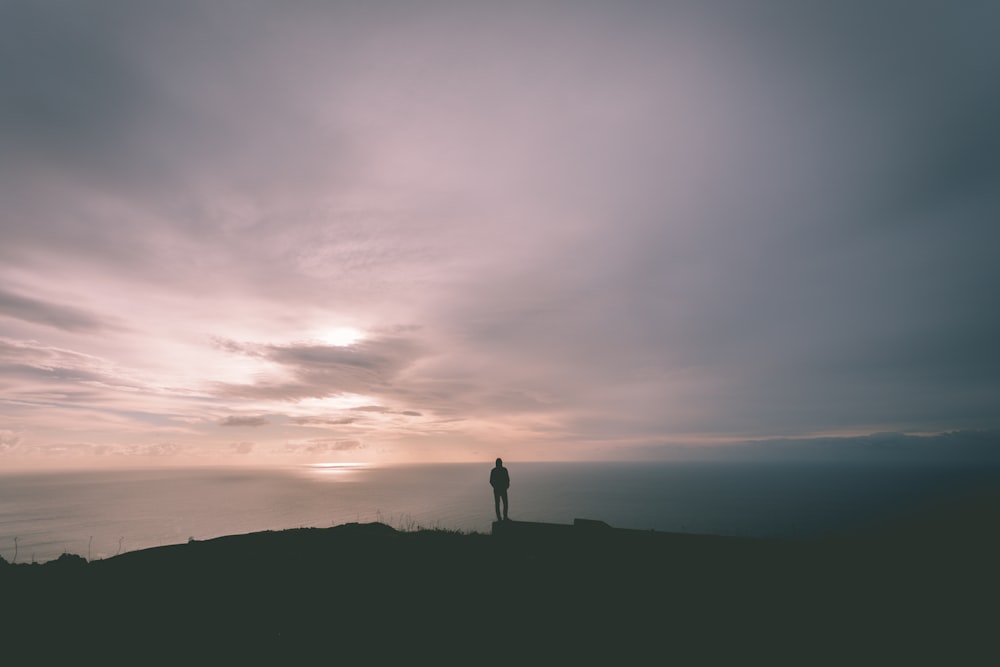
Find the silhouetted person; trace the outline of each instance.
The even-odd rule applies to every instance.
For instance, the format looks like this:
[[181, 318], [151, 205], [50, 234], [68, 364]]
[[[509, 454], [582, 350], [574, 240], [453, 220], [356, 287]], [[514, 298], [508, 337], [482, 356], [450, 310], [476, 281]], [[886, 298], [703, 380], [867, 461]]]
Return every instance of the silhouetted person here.
[[[498, 522], [499, 521], [508, 519], [508, 489], [510, 485], [510, 480], [508, 471], [502, 464], [502, 459], [497, 457], [495, 466], [491, 471], [490, 480], [490, 484], [493, 488], [495, 503], [495, 509]], [[503, 507], [503, 513], [501, 517], [500, 504], [502, 500]]]

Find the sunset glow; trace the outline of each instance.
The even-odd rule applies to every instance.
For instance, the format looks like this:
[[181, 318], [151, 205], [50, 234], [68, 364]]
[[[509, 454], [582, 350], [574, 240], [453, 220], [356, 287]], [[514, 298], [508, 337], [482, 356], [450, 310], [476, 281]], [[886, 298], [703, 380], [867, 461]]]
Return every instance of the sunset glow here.
[[996, 9], [985, 2], [890, 10], [852, 1], [799, 8], [785, 1], [649, 3], [602, 3], [123, 3], [49, 11], [29, 1], [0, 8], [0, 33], [11, 54], [0, 63], [5, 88], [0, 126], [0, 468], [190, 464], [329, 464], [443, 461], [665, 459], [724, 444], [1000, 429], [1000, 323], [994, 292], [1000, 281], [997, 172]]

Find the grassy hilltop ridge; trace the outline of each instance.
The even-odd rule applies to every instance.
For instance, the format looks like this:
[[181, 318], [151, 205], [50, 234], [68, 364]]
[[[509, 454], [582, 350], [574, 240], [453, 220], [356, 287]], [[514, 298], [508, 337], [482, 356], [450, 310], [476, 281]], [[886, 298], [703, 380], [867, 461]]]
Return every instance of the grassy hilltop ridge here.
[[22, 651], [39, 665], [57, 657], [110, 656], [138, 663], [158, 660], [232, 664], [393, 663], [404, 661], [447, 663], [642, 664], [659, 655], [657, 662], [699, 663], [880, 664], [929, 660], [929, 664], [960, 664], [991, 651], [997, 594], [995, 522], [997, 502], [978, 497], [973, 505], [930, 513], [896, 529], [861, 538], [793, 542], [550, 526], [510, 523], [492, 535], [434, 530], [400, 531], [379, 523], [255, 533], [137, 551], [91, 563], [71, 555], [43, 565], [0, 565], [0, 587], [5, 594], [4, 644], [10, 656]]

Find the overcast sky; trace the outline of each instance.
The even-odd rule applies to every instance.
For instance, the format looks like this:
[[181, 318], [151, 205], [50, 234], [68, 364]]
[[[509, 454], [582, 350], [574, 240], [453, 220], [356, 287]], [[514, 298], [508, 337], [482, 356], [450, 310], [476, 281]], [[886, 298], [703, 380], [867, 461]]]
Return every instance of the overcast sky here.
[[668, 457], [677, 446], [897, 432], [916, 434], [1000, 428], [1000, 77], [1000, 5], [992, 1], [490, 2], [64, 2], [0, 0], [0, 458], [8, 464], [135, 460], [372, 461]]

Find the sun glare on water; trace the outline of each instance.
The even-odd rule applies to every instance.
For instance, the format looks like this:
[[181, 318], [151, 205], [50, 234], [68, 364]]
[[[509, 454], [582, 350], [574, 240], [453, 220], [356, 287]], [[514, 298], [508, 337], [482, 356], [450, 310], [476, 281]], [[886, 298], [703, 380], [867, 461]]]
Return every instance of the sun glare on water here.
[[356, 481], [360, 473], [369, 467], [369, 463], [355, 463], [339, 462], [337, 463], [320, 463], [310, 464], [306, 466], [309, 475], [315, 478], [326, 479], [332, 481]]

